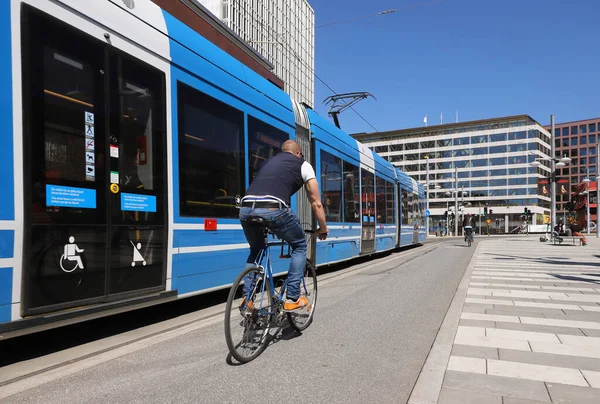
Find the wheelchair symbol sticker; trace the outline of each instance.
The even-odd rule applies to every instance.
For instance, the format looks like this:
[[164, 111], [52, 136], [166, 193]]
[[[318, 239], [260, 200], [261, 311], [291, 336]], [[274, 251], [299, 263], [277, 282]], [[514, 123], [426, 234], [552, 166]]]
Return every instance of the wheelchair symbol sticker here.
[[[75, 245], [75, 239], [72, 235], [69, 238], [69, 243], [64, 246], [64, 250], [60, 260], [60, 266], [63, 271], [69, 273], [79, 268], [83, 269], [84, 267], [81, 256], [77, 253], [83, 253], [85, 249], [80, 249], [76, 243]], [[75, 263], [74, 267], [71, 263], [73, 262]]]
[[141, 247], [142, 247], [141, 243], [134, 244], [131, 240], [130, 242], [133, 247], [133, 260], [131, 264], [132, 268], [136, 266], [136, 263], [140, 263], [140, 261], [144, 267], [147, 264], [145, 259], [142, 255], [140, 251]]

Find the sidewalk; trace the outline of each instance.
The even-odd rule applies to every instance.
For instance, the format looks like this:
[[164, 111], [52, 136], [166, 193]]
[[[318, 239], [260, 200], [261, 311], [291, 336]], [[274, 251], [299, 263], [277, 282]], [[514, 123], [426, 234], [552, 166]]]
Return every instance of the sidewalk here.
[[553, 403], [600, 404], [600, 240], [591, 235], [585, 247], [568, 245], [556, 246], [540, 242], [538, 236], [518, 236], [493, 239], [476, 238], [476, 251], [467, 270], [409, 400], [409, 404], [530, 404]]

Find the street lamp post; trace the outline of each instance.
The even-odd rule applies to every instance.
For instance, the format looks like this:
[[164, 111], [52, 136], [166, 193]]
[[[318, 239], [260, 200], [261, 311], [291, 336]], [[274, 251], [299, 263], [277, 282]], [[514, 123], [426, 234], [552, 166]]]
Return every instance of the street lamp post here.
[[586, 195], [586, 232], [588, 236], [590, 233], [591, 220], [590, 217], [590, 200], [591, 194], [589, 185], [590, 183], [589, 174], [589, 170], [586, 166], [586, 177], [583, 181], [586, 185], [586, 190], [582, 193]]
[[[424, 157], [426, 161], [426, 185], [425, 183], [427, 195], [426, 196], [426, 211], [430, 210], [429, 209], [429, 161], [428, 156], [424, 156]], [[426, 219], [426, 237], [430, 236], [429, 235], [429, 216], [427, 216]]]
[[455, 236], [458, 236], [458, 181], [457, 172], [457, 168], [455, 165], [455, 174], [454, 178], [455, 184]]

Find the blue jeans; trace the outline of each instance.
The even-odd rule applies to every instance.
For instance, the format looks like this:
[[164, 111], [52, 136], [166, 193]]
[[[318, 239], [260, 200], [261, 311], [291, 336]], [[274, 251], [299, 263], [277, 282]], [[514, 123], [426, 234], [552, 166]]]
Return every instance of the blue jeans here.
[[[251, 264], [255, 262], [258, 254], [264, 246], [264, 237], [262, 229], [256, 226], [249, 225], [245, 225], [243, 220], [251, 216], [255, 216], [262, 217], [268, 224], [270, 230], [280, 238], [286, 241], [292, 247], [291, 260], [287, 278], [286, 298], [296, 301], [300, 295], [300, 283], [303, 277], [306, 261], [307, 244], [305, 235], [298, 217], [290, 208], [280, 209], [258, 208], [242, 207], [239, 215], [246, 238], [250, 246], [250, 253], [247, 259], [247, 263]], [[245, 285], [251, 286], [251, 282], [245, 282]]]

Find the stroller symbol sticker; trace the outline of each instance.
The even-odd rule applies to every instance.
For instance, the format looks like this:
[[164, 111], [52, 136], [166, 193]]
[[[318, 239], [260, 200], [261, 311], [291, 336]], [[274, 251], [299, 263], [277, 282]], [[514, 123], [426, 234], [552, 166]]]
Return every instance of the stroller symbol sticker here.
[[[81, 249], [74, 243], [75, 239], [72, 235], [69, 238], [69, 243], [64, 246], [64, 251], [61, 257], [60, 262], [60, 266], [63, 271], [69, 273], [79, 268], [83, 269], [84, 267], [81, 257], [78, 253], [84, 252], [84, 249]], [[75, 261], [75, 266], [71, 268], [70, 266], [65, 267], [65, 263], [71, 261]]]
[[131, 264], [132, 268], [136, 266], [136, 263], [140, 263], [140, 261], [144, 267], [146, 265], [146, 261], [144, 257], [142, 255], [140, 251], [141, 247], [142, 247], [141, 243], [134, 244], [131, 240], [130, 242], [133, 247], [133, 260]]

